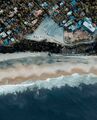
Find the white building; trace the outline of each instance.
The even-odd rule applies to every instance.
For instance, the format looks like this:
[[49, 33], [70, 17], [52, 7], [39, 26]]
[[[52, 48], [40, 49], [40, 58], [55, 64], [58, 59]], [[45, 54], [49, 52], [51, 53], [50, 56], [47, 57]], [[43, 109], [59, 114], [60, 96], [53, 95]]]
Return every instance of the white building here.
[[94, 33], [96, 29], [97, 28], [93, 27], [94, 26], [90, 23], [86, 21], [83, 23], [83, 26], [87, 28], [90, 32]]
[[7, 37], [7, 34], [5, 32], [1, 32], [3, 33], [0, 33], [0, 36], [3, 38]]

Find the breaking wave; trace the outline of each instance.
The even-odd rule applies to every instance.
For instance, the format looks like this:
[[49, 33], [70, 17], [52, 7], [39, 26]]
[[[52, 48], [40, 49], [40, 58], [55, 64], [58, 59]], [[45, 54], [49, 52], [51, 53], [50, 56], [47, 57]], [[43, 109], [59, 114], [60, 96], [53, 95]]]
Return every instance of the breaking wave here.
[[71, 76], [66, 77], [62, 76], [58, 78], [50, 79], [49, 79], [45, 81], [40, 81], [42, 80], [32, 83], [24, 83], [20, 85], [16, 85], [2, 86], [0, 88], [0, 98], [0, 120], [97, 120], [97, 76], [90, 74], [92, 75], [81, 76], [78, 74], [74, 74]]
[[[12, 54], [0, 55], [0, 82], [4, 81], [4, 78], [8, 78], [9, 76], [9, 81], [12, 77], [14, 78], [18, 76], [22, 77], [23, 76], [25, 76], [25, 81], [23, 77], [23, 81], [20, 84], [18, 81], [16, 85], [11, 85], [14, 80], [10, 82], [10, 84], [8, 85], [0, 85], [0, 120], [97, 120], [97, 65], [96, 67], [97, 61], [97, 57], [87, 57], [75, 56], [75, 57], [59, 55], [54, 55], [48, 56], [47, 54], [41, 53], [15, 53], [17, 54]], [[60, 74], [60, 71], [71, 73], [63, 77], [62, 73], [58, 78], [55, 74], [54, 78], [50, 78], [49, 73], [53, 73], [57, 74], [59, 72]], [[31, 79], [27, 79], [26, 77], [31, 75], [33, 74], [38, 75], [39, 79], [36, 81], [30, 78]], [[44, 80], [39, 77], [44, 73], [46, 73], [46, 78], [49, 78]], [[77, 74], [81, 72], [83, 74]]]
[[39, 90], [40, 89], [45, 89], [52, 90], [54, 88], [59, 88], [67, 86], [72, 87], [78, 87], [82, 84], [89, 85], [93, 85], [97, 83], [97, 76], [93, 74], [84, 75], [80, 75], [76, 73], [74, 74], [73, 74], [70, 76], [63, 76], [55, 78], [49, 78], [46, 80], [39, 80], [35, 82], [31, 81], [32, 80], [28, 81], [27, 81], [21, 84], [13, 85], [1, 85], [0, 88], [0, 93], [1, 95], [5, 95], [9, 93], [15, 94], [19, 92], [21, 92], [21, 93], [28, 90], [28, 89], [32, 91], [35, 89]]

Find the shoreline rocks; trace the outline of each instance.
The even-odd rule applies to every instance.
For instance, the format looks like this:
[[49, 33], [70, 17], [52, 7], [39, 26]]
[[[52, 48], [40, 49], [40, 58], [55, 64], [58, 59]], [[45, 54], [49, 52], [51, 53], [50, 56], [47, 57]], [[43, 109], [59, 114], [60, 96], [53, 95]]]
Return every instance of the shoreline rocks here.
[[9, 53], [20, 52], [24, 52], [28, 51], [33, 52], [43, 52], [56, 53], [60, 53], [66, 55], [74, 55], [78, 54], [83, 55], [97, 55], [97, 43], [96, 41], [92, 43], [85, 44], [81, 44], [70, 46], [64, 46], [54, 43], [47, 42], [43, 41], [39, 42], [26, 40], [24, 40], [19, 43], [17, 43], [10, 47], [0, 47], [0, 53]]

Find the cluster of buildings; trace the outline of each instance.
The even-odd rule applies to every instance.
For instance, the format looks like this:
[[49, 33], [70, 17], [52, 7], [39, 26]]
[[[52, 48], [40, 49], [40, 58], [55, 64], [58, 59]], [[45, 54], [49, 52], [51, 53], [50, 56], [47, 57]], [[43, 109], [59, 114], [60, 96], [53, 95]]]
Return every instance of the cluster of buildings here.
[[75, 32], [75, 31], [80, 29], [84, 31], [86, 31], [90, 33], [95, 33], [95, 32], [97, 28], [96, 24], [93, 23], [91, 18], [88, 18], [86, 14], [83, 10], [82, 4], [81, 0], [1, 0], [0, 3], [0, 46], [8, 46], [12, 45], [18, 41], [22, 40], [24, 36], [24, 35], [34, 32], [35, 30], [39, 25], [43, 19], [43, 18], [45, 15], [49, 15], [59, 26], [64, 28], [64, 30], [71, 32]]
[[79, 29], [81, 29], [87, 31], [91, 33], [94, 33], [95, 32], [97, 28], [96, 24], [92, 23], [92, 22], [91, 18], [88, 18], [85, 12], [84, 10], [83, 12], [83, 8], [81, 0], [39, 0], [40, 6], [44, 9], [46, 10], [53, 20], [59, 24], [59, 26], [63, 27], [65, 31], [66, 30], [72, 32], [74, 32]]
[[22, 40], [25, 34], [27, 34], [34, 31], [38, 26], [41, 22], [43, 17], [41, 16], [44, 14], [43, 11], [40, 6], [39, 6], [32, 0], [11, 0], [5, 1], [7, 0], [1, 0], [0, 3], [0, 46], [8, 46], [12, 45], [18, 41]]

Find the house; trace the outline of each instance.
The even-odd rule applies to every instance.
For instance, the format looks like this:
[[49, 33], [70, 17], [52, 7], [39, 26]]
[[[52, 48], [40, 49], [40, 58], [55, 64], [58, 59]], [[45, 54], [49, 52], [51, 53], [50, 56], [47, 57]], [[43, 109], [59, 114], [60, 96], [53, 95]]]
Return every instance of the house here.
[[3, 33], [0, 33], [0, 36], [3, 38], [7, 37], [7, 34], [5, 32], [1, 32]]
[[10, 39], [12, 43], [15, 43], [15, 39], [13, 38]]
[[69, 16], [71, 16], [73, 12], [71, 11], [70, 11], [66, 14]]
[[9, 44], [9, 39], [5, 39], [3, 42], [4, 47], [5, 46], [8, 46]]
[[64, 27], [67, 27], [73, 24], [73, 20], [72, 19], [70, 20], [66, 23], [65, 23]]
[[72, 25], [67, 28], [72, 32], [76, 31], [77, 30], [77, 26], [76, 25]]
[[34, 14], [35, 16], [36, 17], [40, 17], [38, 16], [42, 15], [43, 11], [41, 9], [39, 10], [35, 10]]
[[71, 4], [73, 5], [71, 6], [75, 6], [77, 2], [75, 1], [77, 0], [72, 0]]
[[44, 9], [48, 9], [49, 5], [47, 2], [42, 3], [41, 5]]
[[97, 28], [93, 27], [94, 26], [90, 23], [86, 21], [82, 23], [84, 24], [83, 25], [85, 29], [92, 33], [94, 33], [96, 29]]
[[63, 1], [60, 2], [60, 7], [63, 6], [64, 6], [65, 2]]
[[10, 30], [8, 30], [7, 33], [9, 35], [13, 32]]
[[1, 9], [0, 11], [0, 15], [3, 14], [4, 10]]

